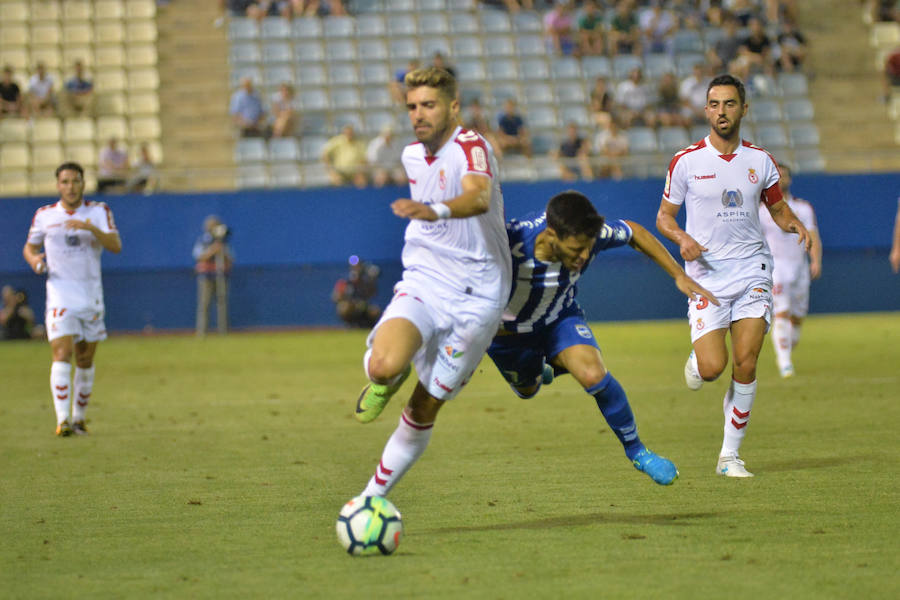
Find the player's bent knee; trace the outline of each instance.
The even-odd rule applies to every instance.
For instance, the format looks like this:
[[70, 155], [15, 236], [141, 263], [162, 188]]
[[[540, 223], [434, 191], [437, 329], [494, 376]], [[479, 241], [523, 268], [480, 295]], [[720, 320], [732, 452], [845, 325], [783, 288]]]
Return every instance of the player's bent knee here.
[[373, 381], [377, 383], [387, 383], [401, 373], [406, 365], [394, 360], [387, 356], [375, 353], [372, 353], [368, 358], [367, 369], [366, 369], [368, 377]]

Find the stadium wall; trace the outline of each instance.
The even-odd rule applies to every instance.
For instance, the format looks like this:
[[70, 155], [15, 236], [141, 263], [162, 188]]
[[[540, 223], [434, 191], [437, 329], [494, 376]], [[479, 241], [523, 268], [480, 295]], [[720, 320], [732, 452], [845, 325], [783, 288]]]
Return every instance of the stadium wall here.
[[[310, 190], [248, 191], [208, 194], [163, 194], [152, 196], [106, 196], [123, 239], [123, 253], [103, 255], [108, 327], [112, 330], [185, 329], [193, 328], [196, 296], [191, 250], [206, 215], [217, 214], [233, 228], [232, 244], [237, 258], [230, 295], [233, 328], [338, 325], [329, 296], [335, 280], [345, 275], [348, 255], [355, 254], [382, 267], [378, 301], [384, 306], [401, 271], [399, 260], [405, 223], [391, 214], [389, 202], [408, 193], [403, 187], [376, 190], [334, 189]], [[900, 310], [900, 276], [892, 275], [887, 259], [900, 184], [900, 174], [869, 175], [796, 175], [793, 192], [814, 202], [825, 249], [823, 278], [813, 284], [811, 312], [843, 312]], [[580, 301], [591, 319], [610, 320], [676, 318], [685, 316], [685, 302], [669, 280], [650, 260], [626, 248], [606, 252], [596, 261], [580, 286]], [[655, 179], [570, 184], [558, 182], [504, 185], [507, 218], [541, 209], [552, 194], [571, 186], [589, 195], [603, 215], [636, 221], [656, 233], [654, 224], [663, 182]], [[20, 253], [34, 210], [53, 199], [24, 198], [0, 200], [0, 284], [11, 284], [27, 291], [37, 312], [44, 310], [43, 279], [30, 272]]]

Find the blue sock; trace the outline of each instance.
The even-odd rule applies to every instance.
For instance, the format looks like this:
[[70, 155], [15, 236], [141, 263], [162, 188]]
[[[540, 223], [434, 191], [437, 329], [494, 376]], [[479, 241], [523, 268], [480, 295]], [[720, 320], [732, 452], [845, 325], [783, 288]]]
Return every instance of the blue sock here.
[[585, 391], [594, 397], [599, 408], [605, 419], [624, 447], [626, 455], [632, 460], [644, 447], [638, 436], [635, 420], [624, 390], [617, 380], [608, 371], [604, 378], [598, 383]]

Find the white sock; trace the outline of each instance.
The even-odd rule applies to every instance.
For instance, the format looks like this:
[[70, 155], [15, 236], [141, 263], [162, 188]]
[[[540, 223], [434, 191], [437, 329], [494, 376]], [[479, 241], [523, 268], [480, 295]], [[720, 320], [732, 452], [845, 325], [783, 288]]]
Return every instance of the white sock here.
[[732, 379], [726, 398], [730, 395], [732, 399], [726, 404], [727, 411], [725, 415], [724, 438], [720, 456], [731, 455], [738, 455], [741, 444], [745, 435], [756, 393], [757, 381], [746, 384], [737, 382]]
[[401, 417], [397, 428], [388, 441], [384, 449], [381, 460], [375, 472], [362, 494], [368, 496], [386, 496], [391, 489], [413, 465], [426, 449], [433, 431], [433, 423], [425, 425], [416, 423], [409, 419], [404, 412]]
[[772, 338], [775, 351], [777, 364], [780, 369], [792, 364], [791, 354], [792, 344], [792, 324], [790, 319], [782, 317], [775, 317], [772, 332]]
[[802, 324], [792, 323], [791, 338], [791, 344], [792, 348], [798, 345], [802, 329]]
[[92, 365], [91, 367], [84, 369], [76, 367], [74, 375], [74, 391], [72, 407], [73, 422], [83, 421], [85, 418], [85, 412], [91, 395], [94, 378], [95, 369]]
[[51, 392], [57, 417], [57, 423], [60, 424], [69, 418], [71, 394], [70, 396], [71, 384], [70, 380], [72, 367], [70, 363], [59, 361], [54, 361], [51, 366], [50, 381]]

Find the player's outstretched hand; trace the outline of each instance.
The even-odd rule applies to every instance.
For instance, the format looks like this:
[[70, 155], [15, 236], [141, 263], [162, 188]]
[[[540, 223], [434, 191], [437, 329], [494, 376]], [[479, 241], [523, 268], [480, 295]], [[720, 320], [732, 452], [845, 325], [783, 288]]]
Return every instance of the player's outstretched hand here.
[[678, 289], [693, 301], [699, 296], [703, 297], [716, 306], [720, 306], [718, 299], [711, 293], [686, 274], [681, 274], [674, 280]]
[[430, 221], [437, 221], [438, 215], [428, 205], [406, 198], [402, 198], [394, 201], [391, 205], [392, 210], [395, 215], [402, 218], [415, 219]]

